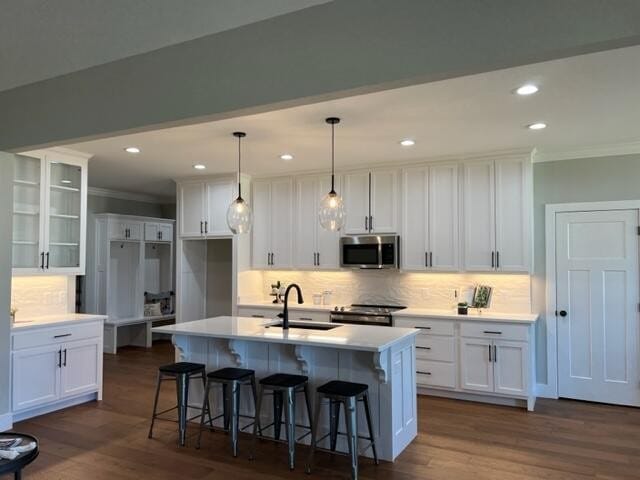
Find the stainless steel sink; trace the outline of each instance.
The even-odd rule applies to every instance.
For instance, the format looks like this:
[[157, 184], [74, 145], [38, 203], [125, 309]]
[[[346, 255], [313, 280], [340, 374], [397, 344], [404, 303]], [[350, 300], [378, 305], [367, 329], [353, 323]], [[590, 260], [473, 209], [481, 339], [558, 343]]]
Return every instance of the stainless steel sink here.
[[[289, 321], [289, 329], [300, 329], [313, 330], [326, 331], [334, 329], [339, 327], [341, 325], [325, 323], [317, 322], [309, 322]], [[279, 322], [264, 326], [266, 328], [282, 328], [283, 322], [279, 320]]]

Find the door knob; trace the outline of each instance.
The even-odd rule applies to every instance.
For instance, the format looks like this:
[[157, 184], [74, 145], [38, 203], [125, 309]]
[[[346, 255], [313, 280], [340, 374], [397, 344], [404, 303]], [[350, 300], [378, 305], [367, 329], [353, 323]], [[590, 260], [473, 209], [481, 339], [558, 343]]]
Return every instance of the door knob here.
[[567, 312], [565, 310], [561, 310], [560, 312], [559, 310], [559, 314], [561, 317], [565, 317], [567, 316]]

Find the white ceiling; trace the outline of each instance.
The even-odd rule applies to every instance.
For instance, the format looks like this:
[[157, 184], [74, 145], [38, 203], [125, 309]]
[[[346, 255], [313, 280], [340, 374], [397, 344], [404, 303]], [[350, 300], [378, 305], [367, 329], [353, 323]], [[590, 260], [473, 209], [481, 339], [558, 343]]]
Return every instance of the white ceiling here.
[[72, 0], [0, 0], [0, 91], [64, 74], [226, 30], [323, 3], [329, 0]]
[[[230, 134], [236, 130], [246, 130], [243, 164], [246, 172], [254, 175], [279, 174], [329, 168], [330, 131], [323, 118], [333, 115], [342, 116], [343, 122], [336, 128], [336, 167], [343, 168], [383, 163], [415, 161], [441, 156], [535, 147], [545, 151], [640, 140], [640, 47], [632, 47], [460, 78], [202, 124], [167, 129], [75, 144], [69, 147], [96, 155], [90, 162], [89, 179], [91, 186], [151, 194], [170, 195], [175, 192], [170, 179], [234, 171], [236, 167], [236, 141]], [[511, 90], [527, 81], [540, 85], [540, 92], [527, 98], [514, 95]], [[547, 130], [531, 131], [524, 126], [537, 120], [548, 123]], [[397, 141], [409, 136], [417, 141], [415, 147], [401, 148]], [[143, 149], [140, 155], [128, 155], [122, 149], [130, 144]], [[208, 169], [200, 173], [191, 168], [194, 163], [204, 163]], [[296, 155], [292, 161], [283, 161], [279, 157], [284, 151]]]

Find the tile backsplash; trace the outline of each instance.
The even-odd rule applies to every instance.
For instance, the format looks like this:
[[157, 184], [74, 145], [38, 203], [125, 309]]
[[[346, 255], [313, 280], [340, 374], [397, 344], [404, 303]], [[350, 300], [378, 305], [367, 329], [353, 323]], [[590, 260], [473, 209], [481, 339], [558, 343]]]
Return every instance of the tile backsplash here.
[[[307, 302], [311, 302], [312, 294], [332, 290], [332, 304], [341, 305], [353, 303], [398, 304], [414, 307], [441, 309], [452, 309], [458, 301], [470, 301], [474, 287], [479, 284], [493, 286], [491, 310], [496, 312], [513, 313], [529, 313], [531, 309], [531, 283], [530, 276], [526, 274], [417, 273], [406, 273], [397, 271], [384, 270], [380, 271], [346, 271], [324, 272], [284, 271], [248, 271], [240, 273], [238, 278], [239, 292], [242, 301], [263, 301], [268, 299], [271, 284], [275, 284], [278, 280], [284, 284], [297, 283], [301, 286]], [[460, 299], [455, 297], [455, 291], [459, 291]]]
[[75, 276], [44, 276], [22, 277], [12, 277], [11, 306], [17, 308], [16, 320], [24, 318], [68, 313], [73, 312], [74, 299], [73, 294], [75, 282]]

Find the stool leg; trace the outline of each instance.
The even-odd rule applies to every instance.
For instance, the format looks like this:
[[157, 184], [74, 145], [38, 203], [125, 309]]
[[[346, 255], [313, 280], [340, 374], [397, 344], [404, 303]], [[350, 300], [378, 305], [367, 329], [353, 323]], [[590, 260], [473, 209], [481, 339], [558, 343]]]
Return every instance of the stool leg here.
[[[213, 427], [213, 423], [211, 405], [209, 395], [206, 395], [208, 412], [209, 421], [209, 425]], [[208, 382], [206, 375], [206, 370], [203, 369], [202, 374], [202, 378], [204, 390], [205, 391], [207, 390], [207, 386]]]
[[309, 424], [310, 429], [313, 425], [312, 424], [313, 421], [312, 410], [310, 399], [308, 382], [304, 387], [304, 394], [307, 412]]
[[[257, 416], [258, 412], [258, 400], [256, 384], [255, 376], [253, 374], [251, 377], [251, 386], [253, 398], [255, 414], [254, 417], [255, 417]], [[260, 426], [259, 431], [259, 433], [262, 437], [262, 429]], [[255, 422], [255, 418], [254, 418], [254, 422]]]
[[187, 416], [189, 381], [186, 374], [179, 374], [176, 376], [177, 390], [178, 412], [179, 432], [179, 445], [184, 447], [186, 440]]
[[228, 432], [229, 430], [229, 419], [230, 421], [229, 413], [230, 401], [228, 384], [224, 383], [222, 384], [223, 396], [223, 422], [224, 430]]
[[337, 437], [339, 426], [340, 410], [341, 402], [331, 399], [330, 400], [330, 447], [331, 451], [336, 451]]
[[347, 436], [349, 451], [351, 459], [351, 472], [353, 480], [357, 480], [358, 472], [358, 439], [356, 403], [356, 397], [350, 397], [346, 399], [345, 406], [345, 421], [347, 429]]
[[288, 448], [289, 466], [290, 470], [293, 470], [295, 466], [295, 445], [296, 441], [295, 434], [296, 423], [295, 408], [295, 393], [293, 388], [287, 388], [285, 395], [285, 419], [286, 433]]
[[257, 446], [258, 431], [262, 432], [260, 417], [261, 407], [264, 393], [264, 389], [261, 385], [258, 392], [257, 400], [255, 416], [253, 432], [252, 446], [251, 446], [249, 458], [251, 460], [255, 459], [256, 446]]
[[205, 421], [205, 412], [208, 412], [210, 421], [209, 424], [211, 426], [211, 416], [209, 398], [211, 384], [208, 380], [205, 384], [203, 396], [203, 401], [201, 413], [201, 417], [199, 431], [196, 445], [196, 449], [200, 449], [202, 432], [204, 427]]
[[314, 465], [314, 458], [315, 450], [317, 442], [317, 434], [322, 404], [323, 396], [322, 394], [316, 394], [316, 404], [315, 408], [313, 421], [311, 424], [311, 442], [309, 456], [305, 471], [309, 475]]
[[363, 395], [363, 400], [365, 411], [366, 419], [368, 426], [369, 433], [371, 444], [371, 446], [375, 464], [378, 465], [379, 463], [376, 447], [373, 425], [372, 423], [370, 410], [369, 399], [368, 391]]
[[153, 408], [152, 419], [149, 432], [148, 434], [148, 438], [152, 438], [153, 429], [156, 416], [158, 402], [160, 390], [162, 379], [162, 373], [158, 372], [156, 389]]
[[283, 396], [282, 392], [278, 391], [273, 391], [273, 407], [274, 429], [274, 436], [276, 440], [280, 440], [282, 418], [283, 402]]
[[232, 453], [235, 458], [238, 454], [239, 416], [240, 394], [240, 387], [239, 382], [235, 381], [231, 383], [230, 404], [230, 412], [229, 412], [231, 427], [231, 433]]

